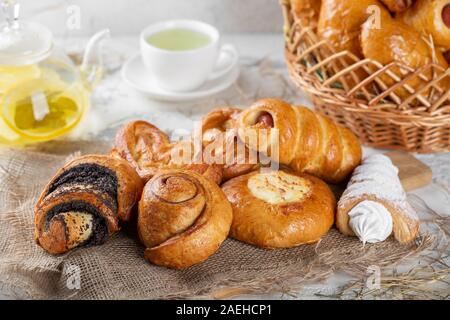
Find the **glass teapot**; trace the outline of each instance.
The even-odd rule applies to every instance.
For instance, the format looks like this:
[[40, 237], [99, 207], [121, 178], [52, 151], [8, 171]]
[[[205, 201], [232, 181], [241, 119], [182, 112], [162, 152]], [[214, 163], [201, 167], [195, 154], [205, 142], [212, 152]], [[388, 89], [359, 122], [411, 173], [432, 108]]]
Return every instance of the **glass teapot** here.
[[90, 94], [93, 87], [101, 78], [102, 71], [98, 45], [101, 40], [109, 36], [109, 30], [103, 30], [92, 37], [88, 43], [84, 55], [81, 66], [77, 67], [65, 53], [54, 46], [51, 32], [40, 24], [18, 20], [20, 5], [10, 0], [2, 0], [1, 7], [6, 19], [0, 26], [0, 144], [19, 145], [51, 140], [67, 133], [79, 123], [88, 109], [90, 102]]

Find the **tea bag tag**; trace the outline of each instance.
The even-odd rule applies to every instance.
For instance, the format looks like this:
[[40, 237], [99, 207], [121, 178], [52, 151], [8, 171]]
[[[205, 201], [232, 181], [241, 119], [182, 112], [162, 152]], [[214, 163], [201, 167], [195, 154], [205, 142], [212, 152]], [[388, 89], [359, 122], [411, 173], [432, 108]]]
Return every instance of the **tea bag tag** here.
[[31, 96], [33, 113], [34, 117], [36, 121], [42, 121], [45, 117], [46, 115], [50, 113], [50, 112], [46, 96], [45, 95], [42, 91], [37, 91]]

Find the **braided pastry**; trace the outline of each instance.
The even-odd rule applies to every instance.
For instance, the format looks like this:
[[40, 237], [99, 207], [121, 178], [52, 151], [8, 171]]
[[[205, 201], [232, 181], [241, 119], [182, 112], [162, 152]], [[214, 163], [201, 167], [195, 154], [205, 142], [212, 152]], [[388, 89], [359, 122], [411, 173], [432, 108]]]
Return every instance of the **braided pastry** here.
[[[270, 138], [266, 146], [260, 143], [256, 146], [249, 145], [249, 147], [272, 156], [270, 150], [274, 144], [279, 143], [279, 158], [273, 160], [288, 166], [298, 172], [306, 172], [321, 178], [329, 182], [335, 183], [343, 181], [360, 162], [361, 156], [361, 149], [359, 141], [348, 129], [336, 124], [327, 118], [317, 114], [305, 107], [299, 106], [293, 106], [283, 101], [274, 99], [264, 99], [257, 102], [240, 114], [237, 121], [241, 141], [254, 130], [266, 129]], [[278, 129], [279, 141], [273, 141], [272, 128]]]
[[[116, 136], [115, 143], [110, 155], [127, 160], [136, 170], [143, 180], [146, 182], [157, 173], [162, 170], [174, 169], [174, 168], [191, 170], [203, 175], [219, 184], [222, 179], [222, 165], [205, 163], [202, 159], [197, 163], [192, 163], [193, 154], [179, 156], [183, 161], [175, 161], [172, 156], [176, 153], [181, 153], [185, 150], [195, 151], [191, 141], [182, 141], [175, 143], [171, 143], [168, 136], [155, 126], [145, 121], [134, 121], [127, 124], [119, 130]], [[183, 159], [188, 159], [185, 163]]]
[[137, 203], [143, 188], [141, 180], [133, 168], [125, 161], [102, 155], [88, 155], [73, 160], [57, 172], [44, 189], [35, 207], [35, 237], [38, 244], [50, 253], [55, 254], [63, 253], [80, 246], [102, 244], [108, 236], [119, 230], [119, 221], [126, 221], [130, 220], [133, 208]]
[[217, 184], [192, 171], [180, 170], [171, 170], [156, 175], [146, 184], [142, 197], [139, 203], [138, 230], [141, 241], [146, 247], [144, 255], [146, 259], [155, 264], [177, 269], [185, 268], [203, 261], [216, 252], [221, 244], [227, 237], [232, 221], [232, 208]]
[[[249, 157], [250, 150], [237, 138], [237, 131], [235, 128], [236, 118], [242, 110], [235, 108], [217, 108], [207, 114], [202, 120], [202, 135], [203, 145], [206, 149], [209, 146], [215, 147], [215, 152], [223, 153], [221, 155], [225, 161], [224, 160], [223, 175], [223, 179], [228, 180], [234, 177], [251, 172], [259, 167], [258, 164], [251, 164]], [[232, 158], [228, 159], [226, 154], [227, 150]], [[231, 146], [233, 150], [229, 150]]]

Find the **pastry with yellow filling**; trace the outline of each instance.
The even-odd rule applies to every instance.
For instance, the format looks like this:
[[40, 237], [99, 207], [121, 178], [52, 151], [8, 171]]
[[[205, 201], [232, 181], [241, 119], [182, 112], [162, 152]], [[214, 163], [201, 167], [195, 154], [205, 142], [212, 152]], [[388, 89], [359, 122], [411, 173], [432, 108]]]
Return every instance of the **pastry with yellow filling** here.
[[263, 248], [287, 248], [318, 241], [333, 226], [336, 201], [334, 196], [328, 185], [319, 179], [309, 175], [282, 170], [278, 171], [271, 171], [261, 170], [234, 178], [223, 184], [222, 189], [233, 207], [233, 221], [230, 232], [232, 238]]

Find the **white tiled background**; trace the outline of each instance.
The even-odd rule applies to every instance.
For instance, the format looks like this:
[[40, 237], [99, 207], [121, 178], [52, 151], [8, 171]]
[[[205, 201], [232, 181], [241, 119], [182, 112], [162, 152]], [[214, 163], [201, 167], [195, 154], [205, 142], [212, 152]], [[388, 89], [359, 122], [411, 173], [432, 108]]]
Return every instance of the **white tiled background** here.
[[[18, 0], [21, 4], [22, 16], [42, 23], [49, 27], [57, 36], [86, 36], [106, 27], [110, 28], [114, 36], [121, 36], [132, 35], [136, 34], [146, 26], [156, 21], [177, 18], [198, 19], [214, 25], [223, 33], [274, 32], [282, 31], [282, 16], [278, 0], [37, 0]], [[67, 23], [71, 13], [69, 12], [74, 5], [80, 8], [81, 28], [69, 30]]]

